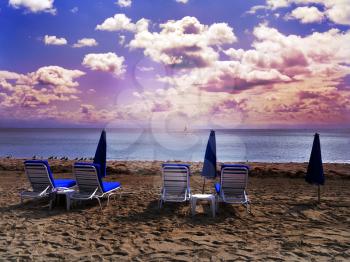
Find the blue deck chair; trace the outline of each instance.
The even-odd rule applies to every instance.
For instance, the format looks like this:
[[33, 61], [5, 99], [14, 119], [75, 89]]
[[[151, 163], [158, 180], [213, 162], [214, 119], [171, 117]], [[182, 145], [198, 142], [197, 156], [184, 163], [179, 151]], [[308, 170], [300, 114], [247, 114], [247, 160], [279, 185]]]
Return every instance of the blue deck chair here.
[[218, 203], [221, 202], [232, 204], [243, 204], [246, 208], [248, 213], [250, 210], [250, 202], [247, 193], [246, 193], [248, 178], [249, 167], [245, 165], [229, 164], [225, 164], [221, 166], [221, 172], [220, 183], [216, 183], [215, 185], [217, 209], [218, 209]]
[[[76, 184], [75, 180], [69, 179], [54, 179], [49, 165], [47, 161], [39, 160], [28, 160], [24, 162], [25, 172], [30, 183], [33, 191], [22, 191], [20, 194], [21, 200], [21, 204], [25, 198], [29, 198], [34, 199], [46, 197], [55, 190], [73, 188]], [[52, 206], [52, 199], [50, 202], [50, 210]]]
[[166, 163], [162, 165], [163, 186], [161, 190], [161, 195], [159, 203], [159, 207], [161, 208], [164, 202], [184, 202], [190, 200], [191, 193], [190, 186], [190, 178], [189, 180], [190, 172], [190, 165], [186, 164], [174, 164]]
[[122, 188], [120, 182], [110, 182], [102, 181], [100, 174], [100, 165], [92, 163], [75, 163], [73, 168], [73, 172], [77, 182], [78, 191], [69, 196], [73, 200], [88, 200], [97, 199], [101, 209], [102, 209], [100, 198], [107, 197], [107, 205], [109, 204], [109, 200], [112, 195], [116, 195], [117, 191]]

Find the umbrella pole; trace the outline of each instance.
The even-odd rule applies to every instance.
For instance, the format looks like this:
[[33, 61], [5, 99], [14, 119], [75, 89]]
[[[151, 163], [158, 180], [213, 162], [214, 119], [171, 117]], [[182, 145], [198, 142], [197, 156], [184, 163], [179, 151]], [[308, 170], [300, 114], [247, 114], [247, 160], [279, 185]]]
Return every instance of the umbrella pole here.
[[320, 185], [318, 185], [318, 203], [320, 203]]
[[202, 194], [204, 194], [205, 182], [205, 178], [203, 178], [204, 180], [203, 181]]

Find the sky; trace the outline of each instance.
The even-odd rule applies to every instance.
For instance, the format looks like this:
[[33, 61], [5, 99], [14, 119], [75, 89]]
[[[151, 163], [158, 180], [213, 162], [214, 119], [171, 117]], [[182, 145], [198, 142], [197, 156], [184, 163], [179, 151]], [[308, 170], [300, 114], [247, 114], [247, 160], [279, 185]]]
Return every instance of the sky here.
[[350, 0], [124, 0], [1, 0], [0, 5], [0, 127], [92, 127], [189, 129], [200, 128], [346, 128], [350, 127]]

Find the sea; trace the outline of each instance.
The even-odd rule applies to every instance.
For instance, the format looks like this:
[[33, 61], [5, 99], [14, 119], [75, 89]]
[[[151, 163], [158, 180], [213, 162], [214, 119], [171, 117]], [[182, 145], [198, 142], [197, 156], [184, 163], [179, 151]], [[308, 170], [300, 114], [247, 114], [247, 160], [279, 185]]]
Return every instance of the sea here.
[[[218, 129], [216, 135], [217, 161], [223, 162], [308, 162], [310, 155], [315, 131], [317, 131], [320, 135], [323, 162], [338, 163], [350, 163], [350, 129], [294, 130], [278, 129]], [[154, 160], [167, 161], [203, 161], [210, 130], [185, 130], [181, 131], [140, 129], [107, 129], [107, 160], [141, 160], [150, 161]], [[0, 133], [0, 157], [10, 157], [30, 159], [34, 157], [43, 159], [68, 157], [70, 159], [93, 158], [102, 130], [98, 128], [59, 128], [55, 129], [31, 128], [1, 128]]]

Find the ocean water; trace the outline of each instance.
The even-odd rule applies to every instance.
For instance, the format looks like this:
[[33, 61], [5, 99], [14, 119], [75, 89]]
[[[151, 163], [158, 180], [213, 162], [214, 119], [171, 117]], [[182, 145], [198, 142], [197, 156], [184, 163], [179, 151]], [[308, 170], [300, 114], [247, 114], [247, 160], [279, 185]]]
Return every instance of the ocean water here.
[[[219, 162], [253, 161], [260, 162], [308, 162], [313, 140], [314, 130], [216, 130], [217, 156]], [[162, 160], [203, 161], [205, 149], [209, 134], [209, 130], [197, 130], [176, 132], [172, 131], [133, 129], [107, 129], [107, 159], [112, 160]], [[99, 140], [101, 129], [0, 129], [0, 157], [12, 156], [13, 157], [30, 158], [34, 156], [46, 158], [56, 156], [60, 158], [65, 156], [71, 159], [86, 157], [93, 157]], [[338, 130], [317, 130], [320, 134], [323, 162], [350, 162], [350, 130], [340, 129]]]

